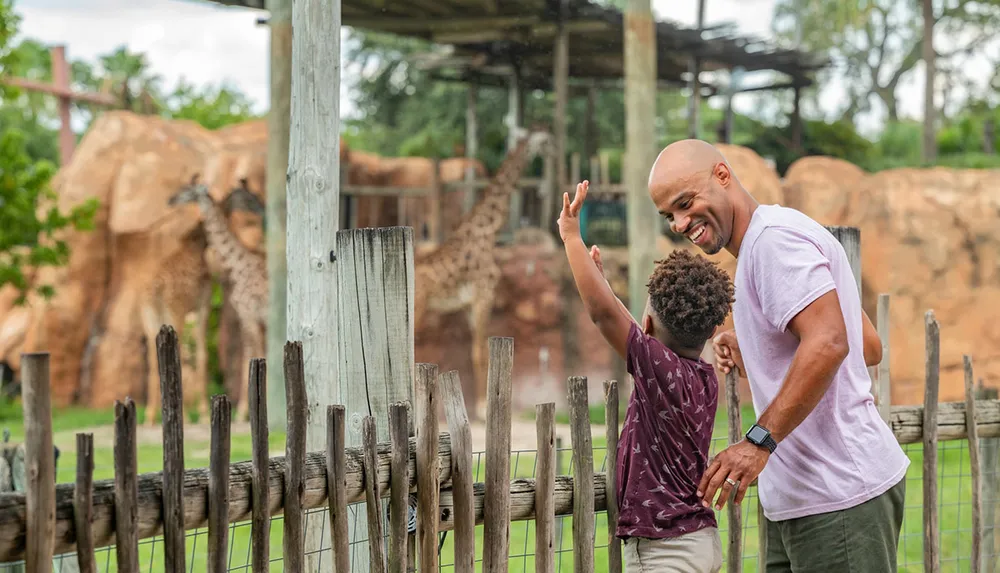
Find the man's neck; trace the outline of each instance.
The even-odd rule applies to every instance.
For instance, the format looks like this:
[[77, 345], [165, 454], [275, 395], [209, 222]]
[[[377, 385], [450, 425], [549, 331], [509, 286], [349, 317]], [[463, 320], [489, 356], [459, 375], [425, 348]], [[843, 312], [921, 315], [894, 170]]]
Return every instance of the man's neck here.
[[729, 244], [726, 246], [726, 250], [735, 257], [738, 257], [741, 245], [746, 234], [753, 215], [759, 204], [749, 193], [744, 190], [740, 189], [734, 202], [732, 234]]

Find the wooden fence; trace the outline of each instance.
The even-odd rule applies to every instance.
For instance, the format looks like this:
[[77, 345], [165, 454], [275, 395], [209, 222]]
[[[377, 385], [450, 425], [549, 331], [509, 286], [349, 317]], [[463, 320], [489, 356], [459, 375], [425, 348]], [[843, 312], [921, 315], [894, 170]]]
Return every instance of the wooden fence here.
[[[138, 540], [162, 534], [166, 572], [186, 571], [184, 532], [208, 526], [208, 572], [226, 571], [229, 524], [251, 520], [252, 571], [268, 571], [270, 517], [284, 513], [284, 571], [304, 571], [304, 511], [328, 507], [333, 557], [339, 571], [348, 571], [347, 506], [363, 501], [366, 505], [371, 568], [374, 573], [438, 570], [438, 531], [454, 531], [455, 570], [473, 572], [476, 524], [484, 524], [483, 571], [506, 571], [509, 526], [512, 521], [536, 520], [535, 570], [553, 571], [555, 517], [572, 515], [574, 572], [594, 571], [595, 512], [606, 512], [609, 525], [617, 521], [614, 472], [594, 472], [586, 377], [569, 377], [568, 390], [574, 466], [572, 476], [556, 475], [553, 403], [537, 404], [537, 477], [509, 480], [512, 339], [491, 338], [485, 483], [473, 483], [471, 434], [458, 375], [429, 364], [417, 364], [414, 438], [408, 434], [412, 409], [406, 401], [390, 405], [388, 441], [378, 442], [373, 416], [363, 418], [363, 446], [345, 448], [345, 407], [335, 404], [327, 408], [327, 446], [325, 452], [305, 452], [306, 408], [301, 343], [291, 342], [284, 347], [288, 425], [285, 457], [268, 458], [264, 359], [252, 360], [250, 383], [253, 460], [229, 463], [230, 401], [224, 396], [212, 397], [210, 467], [184, 469], [179, 346], [173, 328], [164, 325], [156, 341], [163, 401], [163, 471], [136, 475], [136, 404], [129, 398], [115, 404], [114, 479], [93, 482], [93, 443], [91, 434], [77, 434], [77, 483], [55, 485], [48, 389], [48, 354], [24, 354], [25, 463], [29, 470], [25, 493], [0, 494], [0, 563], [24, 559], [27, 572], [50, 571], [54, 554], [75, 552], [79, 572], [94, 572], [94, 548], [114, 545], [118, 571], [138, 572]], [[971, 359], [965, 358], [966, 401], [937, 404], [939, 346], [937, 324], [931, 312], [927, 316], [927, 398], [923, 406], [893, 406], [888, 422], [900, 443], [924, 443], [924, 564], [937, 563], [937, 441], [968, 438], [973, 484], [973, 571], [993, 570], [993, 563], [979, 565], [983, 546], [982, 484], [978, 438], [1000, 435], [1000, 401], [975, 399]], [[608, 460], [615, 458], [619, 428], [618, 383], [604, 383]], [[742, 527], [739, 509], [729, 504], [727, 571], [741, 571]], [[743, 438], [736, 378], [730, 374], [725, 381], [730, 443]], [[609, 528], [609, 571], [621, 572], [621, 547]], [[417, 498], [415, 535], [408, 531], [408, 499], [412, 491]], [[448, 431], [438, 432], [438, 404], [443, 405]], [[387, 537], [382, 517], [384, 502], [389, 508]], [[766, 546], [766, 527], [758, 528], [762, 548]]]

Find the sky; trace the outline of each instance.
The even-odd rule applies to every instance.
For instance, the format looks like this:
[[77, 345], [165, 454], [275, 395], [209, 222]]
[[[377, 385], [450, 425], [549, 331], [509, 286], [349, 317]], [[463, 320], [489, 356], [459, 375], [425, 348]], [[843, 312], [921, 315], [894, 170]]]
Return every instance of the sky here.
[[[264, 112], [268, 105], [268, 29], [255, 22], [266, 14], [261, 11], [229, 7], [193, 0], [15, 0], [15, 8], [22, 18], [20, 34], [49, 44], [60, 43], [66, 45], [68, 58], [95, 61], [98, 55], [109, 52], [124, 44], [132, 50], [145, 52], [153, 70], [163, 78], [165, 87], [170, 88], [182, 78], [194, 84], [225, 82], [239, 87], [254, 103], [255, 111]], [[706, 25], [727, 21], [737, 21], [739, 33], [768, 39], [773, 38], [769, 28], [776, 0], [706, 0]], [[695, 26], [697, 18], [697, 0], [653, 0], [653, 8], [658, 17], [666, 16], [682, 25]], [[922, 117], [922, 71], [900, 90], [901, 116]], [[834, 83], [825, 88], [820, 97], [821, 109], [830, 113], [841, 101], [843, 85]], [[341, 88], [341, 114], [349, 115], [355, 109], [349, 97], [350, 77], [344, 75]], [[861, 118], [861, 131], [870, 132], [879, 127], [882, 119], [874, 115]], [[749, 111], [755, 105], [754, 96], [738, 96], [734, 104], [738, 111]]]

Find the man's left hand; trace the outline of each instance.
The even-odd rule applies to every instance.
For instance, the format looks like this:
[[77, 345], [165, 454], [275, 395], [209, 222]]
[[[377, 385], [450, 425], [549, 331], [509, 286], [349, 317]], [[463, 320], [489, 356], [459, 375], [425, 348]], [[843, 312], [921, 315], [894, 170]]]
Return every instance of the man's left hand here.
[[749, 442], [744, 439], [720, 452], [712, 461], [706, 470], [699, 484], [697, 494], [707, 508], [711, 505], [716, 493], [720, 492], [714, 509], [721, 510], [727, 501], [734, 487], [726, 478], [730, 478], [738, 487], [733, 503], [739, 506], [749, 485], [756, 479], [767, 463], [770, 453], [765, 449]]

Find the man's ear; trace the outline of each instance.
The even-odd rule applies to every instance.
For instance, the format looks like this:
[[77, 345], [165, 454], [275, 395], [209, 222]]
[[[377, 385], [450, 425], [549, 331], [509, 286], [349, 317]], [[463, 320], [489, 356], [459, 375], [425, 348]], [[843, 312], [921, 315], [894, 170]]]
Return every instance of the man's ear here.
[[652, 317], [648, 314], [643, 314], [642, 324], [643, 332], [648, 336], [654, 336], [653, 322]]

